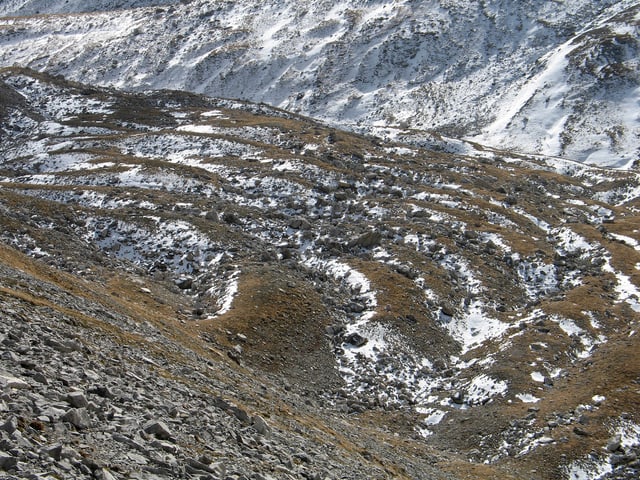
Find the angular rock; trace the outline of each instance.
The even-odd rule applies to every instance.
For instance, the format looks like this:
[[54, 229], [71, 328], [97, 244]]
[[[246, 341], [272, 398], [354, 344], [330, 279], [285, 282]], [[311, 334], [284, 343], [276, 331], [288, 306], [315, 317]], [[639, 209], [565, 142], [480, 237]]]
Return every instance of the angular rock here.
[[97, 395], [103, 398], [112, 399], [116, 397], [116, 396], [109, 388], [109, 387], [101, 385], [97, 385], [88, 390], [88, 393]]
[[116, 477], [112, 474], [106, 468], [102, 468], [100, 469], [95, 471], [94, 474], [94, 478], [97, 480], [116, 480]]
[[7, 471], [15, 469], [17, 466], [18, 460], [19, 459], [4, 452], [0, 452], [0, 469]]
[[259, 415], [255, 415], [253, 418], [252, 426], [258, 433], [264, 436], [269, 436], [271, 433], [271, 429], [263, 418]]
[[364, 346], [368, 341], [369, 340], [356, 332], [353, 333], [349, 334], [345, 339], [345, 343], [347, 343], [357, 348]]
[[84, 394], [78, 391], [73, 391], [75, 392], [70, 392], [67, 396], [66, 400], [72, 407], [79, 408], [87, 407], [89, 404]]
[[91, 420], [86, 408], [71, 408], [62, 418], [62, 420], [70, 423], [79, 429], [85, 429], [91, 427]]
[[382, 234], [377, 231], [370, 231], [350, 241], [349, 247], [357, 246], [368, 249], [377, 246], [381, 243], [382, 238]]
[[61, 459], [62, 453], [63, 448], [61, 444], [57, 444], [55, 445], [47, 446], [42, 449], [42, 453], [43, 453], [49, 457], [53, 458], [54, 460], [58, 461]]
[[0, 373], [0, 388], [27, 389], [29, 388], [29, 384], [21, 379], [15, 377], [4, 373]]
[[616, 435], [614, 436], [608, 440], [606, 447], [605, 447], [607, 451], [611, 452], [615, 452], [619, 450], [621, 446], [621, 435]]
[[451, 396], [451, 401], [455, 404], [456, 404], [460, 405], [464, 403], [464, 393], [461, 391], [455, 391]]
[[153, 435], [157, 438], [161, 440], [167, 440], [172, 437], [172, 433], [168, 427], [164, 422], [158, 421], [151, 421], [144, 426], [143, 429], [146, 433]]
[[251, 424], [251, 418], [247, 412], [243, 409], [236, 406], [232, 406], [228, 409], [235, 417], [243, 423], [247, 425]]
[[350, 302], [348, 306], [349, 310], [354, 313], [360, 313], [364, 311], [365, 310], [365, 306], [361, 303], [357, 302]]
[[1, 427], [0, 425], [0, 430], [2, 430], [10, 434], [14, 433], [17, 429], [18, 427], [18, 423], [16, 418], [14, 417], [10, 417]]
[[193, 284], [193, 279], [190, 277], [181, 277], [175, 281], [175, 285], [180, 289], [183, 290], [187, 290], [192, 288]]

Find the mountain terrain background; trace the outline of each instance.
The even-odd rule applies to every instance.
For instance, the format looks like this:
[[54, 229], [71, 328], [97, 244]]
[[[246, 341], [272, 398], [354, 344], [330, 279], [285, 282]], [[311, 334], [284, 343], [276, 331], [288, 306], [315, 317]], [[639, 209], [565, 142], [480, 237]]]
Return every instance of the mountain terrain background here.
[[0, 8], [0, 15], [61, 14], [7, 20], [3, 30], [2, 64], [27, 66], [80, 81], [135, 90], [169, 88], [266, 103], [360, 131], [373, 131], [380, 127], [406, 128], [477, 141], [492, 147], [557, 156], [604, 166], [626, 167], [638, 159], [638, 3], [631, 0], [508, 1], [403, 1], [293, 2], [216, 2], [194, 0], [187, 2], [81, 2], [7, 1]]
[[307, 6], [299, 2], [6, 0], [0, 3], [0, 474], [4, 478], [201, 479], [636, 479], [640, 473], [640, 218], [638, 28], [640, 1], [319, 1]]

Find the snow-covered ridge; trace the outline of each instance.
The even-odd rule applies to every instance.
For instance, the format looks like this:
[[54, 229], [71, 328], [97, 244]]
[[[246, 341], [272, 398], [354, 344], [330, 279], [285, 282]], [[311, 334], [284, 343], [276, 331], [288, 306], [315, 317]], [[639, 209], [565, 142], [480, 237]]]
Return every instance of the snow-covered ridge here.
[[382, 127], [410, 128], [475, 139], [495, 147], [569, 158], [597, 165], [630, 168], [638, 158], [638, 13], [639, 2], [630, 0], [543, 2], [531, 0], [517, 2], [411, 1], [336, 2], [325, 0], [308, 4], [293, 1], [187, 2], [116, 2], [105, 0], [92, 5], [78, 0], [52, 7], [49, 2], [5, 2], [0, 14], [104, 10], [125, 5], [141, 8], [89, 14], [0, 19], [0, 66], [29, 66], [93, 84], [107, 84], [129, 89], [170, 88], [259, 101], [327, 120], [338, 125], [371, 132]]

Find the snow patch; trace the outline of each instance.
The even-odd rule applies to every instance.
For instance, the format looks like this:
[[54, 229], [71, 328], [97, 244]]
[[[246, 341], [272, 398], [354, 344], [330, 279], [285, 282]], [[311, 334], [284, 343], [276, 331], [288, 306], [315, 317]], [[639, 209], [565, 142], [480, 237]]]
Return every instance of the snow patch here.
[[543, 382], [545, 381], [545, 376], [539, 372], [536, 371], [531, 373], [531, 377], [533, 381], [542, 383]]
[[541, 399], [533, 395], [524, 393], [519, 393], [521, 394], [516, 394], [516, 397], [524, 403], [537, 403]]
[[470, 405], [479, 405], [488, 403], [494, 397], [499, 395], [504, 396], [508, 389], [508, 385], [506, 381], [500, 381], [492, 378], [485, 374], [481, 374], [473, 378], [467, 389], [467, 393], [465, 397], [466, 402]]

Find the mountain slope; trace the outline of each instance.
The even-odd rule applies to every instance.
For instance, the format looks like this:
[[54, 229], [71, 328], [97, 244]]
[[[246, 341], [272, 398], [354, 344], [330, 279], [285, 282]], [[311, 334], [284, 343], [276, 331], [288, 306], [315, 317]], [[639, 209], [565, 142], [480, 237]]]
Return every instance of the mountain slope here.
[[[563, 160], [481, 152], [450, 154], [348, 133], [272, 107], [169, 91], [134, 94], [82, 85], [22, 69], [4, 69], [0, 77], [0, 118], [1, 306], [5, 321], [3, 369], [28, 386], [36, 402], [26, 403], [11, 389], [10, 413], [21, 418], [44, 418], [46, 435], [66, 446], [75, 420], [62, 406], [41, 415], [31, 406], [67, 396], [60, 379], [38, 382], [35, 371], [48, 378], [57, 363], [38, 371], [25, 345], [51, 331], [58, 342], [69, 334], [63, 325], [79, 325], [76, 360], [117, 389], [123, 404], [99, 426], [122, 431], [106, 437], [102, 428], [77, 429], [101, 467], [120, 479], [128, 474], [112, 455], [121, 448], [128, 452], [130, 473], [154, 472], [163, 479], [188, 474], [196, 459], [219, 476], [221, 465], [198, 460], [204, 449], [245, 474], [311, 476], [369, 478], [524, 478], [536, 469], [536, 478], [636, 478], [638, 471], [638, 348], [640, 241], [638, 226], [640, 179], [637, 173], [605, 170]], [[171, 423], [176, 447], [153, 442], [157, 433], [139, 433], [151, 420], [165, 417], [191, 394], [188, 408]], [[135, 365], [135, 388], [123, 384], [107, 360], [117, 354]], [[8, 454], [25, 472], [44, 464], [24, 449]], [[108, 408], [97, 396], [93, 374], [69, 385]], [[187, 419], [199, 408], [208, 423], [222, 422], [218, 433]], [[211, 384], [226, 394], [203, 411]], [[158, 407], [149, 407], [148, 389], [164, 391]], [[154, 448], [171, 453], [175, 458], [158, 466]], [[258, 415], [273, 429], [270, 440], [259, 440], [265, 432]], [[22, 423], [17, 428], [34, 443], [38, 438]], [[81, 476], [83, 463], [75, 459], [68, 467]], [[23, 324], [24, 341], [10, 333]], [[295, 446], [314, 453], [305, 460]], [[93, 423], [99, 418], [101, 407], [90, 412]], [[604, 449], [619, 434], [618, 446]], [[173, 381], [195, 390], [189, 395]], [[153, 383], [157, 373], [169, 383]], [[237, 447], [224, 447], [229, 437]]]
[[[113, 85], [129, 89], [174, 88], [267, 103], [369, 133], [374, 125], [409, 127], [457, 137], [468, 137], [495, 147], [569, 158], [599, 165], [630, 167], [638, 158], [638, 14], [639, 2], [627, 0], [548, 2], [464, 2], [460, 1], [340, 2], [321, 1], [308, 5], [297, 2], [213, 2], [198, 0], [157, 7], [77, 15], [29, 17], [2, 20], [4, 35], [0, 43], [0, 64], [27, 66], [91, 83]], [[64, 11], [71, 12], [85, 8], [74, 2]]]
[[52, 14], [83, 13], [135, 8], [167, 5], [176, 2], [172, 0], [93, 0], [89, 2], [85, 0], [66, 0], [63, 2], [56, 2], [37, 0], [4, 0], [0, 8], [0, 16], [22, 16]]

